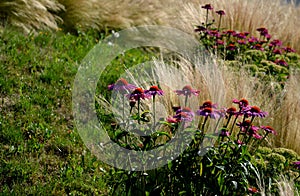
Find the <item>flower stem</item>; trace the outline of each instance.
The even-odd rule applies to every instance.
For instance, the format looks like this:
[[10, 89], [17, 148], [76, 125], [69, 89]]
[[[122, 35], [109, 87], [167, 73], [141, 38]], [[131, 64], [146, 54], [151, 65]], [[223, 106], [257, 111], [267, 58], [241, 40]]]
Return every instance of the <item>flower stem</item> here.
[[205, 118], [201, 128], [201, 130], [204, 134], [204, 127], [207, 121], [208, 117], [209, 116], [205, 116]]
[[221, 14], [220, 17], [218, 25], [218, 31], [220, 31], [221, 22], [222, 16]]
[[227, 121], [226, 126], [225, 124], [224, 128], [227, 128], [232, 117], [232, 114], [230, 114]]
[[123, 96], [122, 102], [123, 106], [122, 113], [122, 120], [124, 123], [125, 119], [125, 96]]
[[205, 26], [207, 29], [208, 25], [208, 10], [207, 8], [206, 17], [206, 21]]
[[155, 128], [156, 124], [156, 110], [155, 99], [155, 95], [153, 95], [153, 128]]
[[188, 95], [186, 95], [185, 98], [185, 107], [187, 107]]
[[140, 124], [140, 98], [138, 98], [138, 124]]

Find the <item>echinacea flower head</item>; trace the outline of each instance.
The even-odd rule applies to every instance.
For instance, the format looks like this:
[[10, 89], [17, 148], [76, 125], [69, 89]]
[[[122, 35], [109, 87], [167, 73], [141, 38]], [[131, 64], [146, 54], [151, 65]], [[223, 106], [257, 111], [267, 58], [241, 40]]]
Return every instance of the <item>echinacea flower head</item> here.
[[288, 53], [295, 52], [297, 52], [295, 50], [288, 46], [286, 47], [284, 47], [283, 50]]
[[267, 33], [265, 36], [266, 39], [269, 40], [273, 37], [271, 35]]
[[202, 106], [199, 106], [199, 109], [208, 108], [215, 108], [216, 109], [217, 108], [217, 104], [213, 104], [212, 101], [208, 100], [204, 102], [203, 102]]
[[262, 36], [266, 36], [268, 34], [268, 30], [266, 28], [262, 27], [260, 28], [257, 29], [257, 30], [260, 34]]
[[179, 119], [169, 116], [170, 117], [167, 117], [166, 121], [169, 123], [176, 123], [180, 122]]
[[[257, 132], [259, 129], [259, 127], [251, 125], [249, 129], [246, 129], [247, 133], [247, 135], [248, 135], [256, 139], [262, 139], [262, 136], [257, 133]], [[246, 130], [241, 130], [244, 131]]]
[[277, 54], [281, 55], [282, 54], [282, 50], [278, 49], [274, 49], [273, 52], [273, 54]]
[[282, 45], [282, 41], [277, 39], [274, 39], [274, 40], [270, 42], [269, 46], [272, 47], [281, 46]]
[[178, 120], [178, 122], [182, 121], [187, 122], [191, 122], [193, 119], [193, 115], [191, 115], [191, 113], [184, 112], [180, 112], [178, 113], [172, 117]]
[[241, 128], [242, 131], [244, 131], [248, 129], [251, 125], [251, 121], [250, 120], [246, 120], [242, 122], [238, 122], [236, 125]]
[[198, 32], [203, 32], [207, 30], [207, 28], [203, 26], [196, 26], [195, 30], [193, 31]]
[[228, 50], [232, 51], [236, 49], [236, 46], [235, 45], [231, 43], [232, 44], [227, 45], [226, 48]]
[[295, 167], [300, 170], [300, 161], [295, 161], [297, 162], [293, 162], [294, 167]]
[[223, 41], [219, 39], [217, 39], [216, 42], [217, 45], [224, 45], [225, 44], [224, 41]]
[[225, 11], [223, 10], [220, 10], [216, 11], [217, 14], [221, 16], [224, 15], [225, 15]]
[[136, 88], [135, 90], [128, 95], [127, 96], [130, 100], [133, 99], [137, 101], [138, 100], [143, 99], [150, 98], [150, 95], [145, 94], [143, 89], [141, 88]]
[[219, 31], [217, 30], [210, 30], [206, 32], [208, 33], [207, 34], [213, 37], [217, 37], [217, 38], [221, 37]]
[[125, 79], [122, 78], [120, 79], [114, 84], [108, 85], [108, 90], [115, 90], [121, 92], [127, 92], [129, 90], [135, 89], [136, 87], [137, 86], [128, 83]]
[[225, 35], [230, 36], [234, 36], [236, 33], [236, 31], [232, 30], [228, 30], [222, 33]]
[[236, 144], [241, 145], [245, 144], [240, 140], [238, 140], [237, 139]]
[[207, 4], [203, 6], [200, 7], [207, 10], [213, 10], [213, 6], [212, 8], [211, 4]]
[[227, 109], [226, 112], [227, 114], [232, 115], [237, 115], [238, 113], [236, 108], [235, 107], [231, 107]]
[[189, 107], [185, 107], [181, 109], [178, 109], [176, 112], [176, 114], [182, 113], [185, 113], [189, 115], [190, 117], [194, 117], [194, 113]]
[[243, 40], [245, 39], [241, 40], [237, 40], [238, 44], [242, 45], [246, 45], [247, 44], [247, 40]]
[[[257, 133], [255, 133], [251, 135], [252, 137], [259, 140], [263, 138], [262, 136]], [[251, 131], [251, 128], [250, 129]]]
[[220, 135], [220, 136], [224, 137], [228, 136], [226, 137], [230, 136], [230, 131], [229, 133], [226, 129], [222, 129]]
[[264, 51], [264, 49], [261, 44], [258, 43], [254, 45], [253, 48], [254, 49], [262, 51]]
[[285, 60], [281, 59], [276, 59], [275, 62], [277, 65], [286, 66], [287, 68], [288, 64]]
[[257, 106], [251, 106], [251, 107], [245, 110], [244, 113], [246, 116], [247, 117], [260, 117], [262, 118], [267, 116], [268, 114], [267, 112], [261, 111], [259, 107]]
[[255, 43], [259, 42], [259, 39], [253, 36], [251, 36], [248, 40], [249, 43]]
[[211, 117], [209, 118], [216, 119], [220, 117], [220, 116], [214, 109], [210, 107], [208, 107], [201, 109], [197, 110], [197, 115], [207, 117]]
[[249, 104], [248, 100], [244, 98], [243, 98], [239, 100], [237, 99], [233, 99], [232, 102], [236, 104], [238, 104], [240, 109], [248, 106]]
[[275, 129], [270, 126], [261, 126], [260, 128], [264, 130], [265, 132], [270, 133], [276, 135], [277, 135], [277, 132], [274, 130]]
[[248, 189], [249, 193], [258, 193], [259, 192], [257, 188], [253, 187], [249, 187]]
[[189, 85], [185, 85], [187, 86], [184, 86], [182, 90], [175, 90], [175, 93], [178, 95], [191, 96], [192, 94], [196, 96], [198, 96], [200, 91], [195, 89], [191, 89], [193, 88]]
[[172, 106], [173, 111], [175, 112], [180, 109], [182, 108], [179, 106]]
[[150, 90], [146, 90], [143, 92], [147, 95], [154, 96], [158, 95], [162, 95], [165, 93], [160, 89], [157, 87], [159, 86], [152, 86], [148, 89]]
[[242, 32], [240, 33], [236, 33], [234, 36], [240, 39], [246, 39], [248, 34], [247, 33], [249, 32], [244, 33]]

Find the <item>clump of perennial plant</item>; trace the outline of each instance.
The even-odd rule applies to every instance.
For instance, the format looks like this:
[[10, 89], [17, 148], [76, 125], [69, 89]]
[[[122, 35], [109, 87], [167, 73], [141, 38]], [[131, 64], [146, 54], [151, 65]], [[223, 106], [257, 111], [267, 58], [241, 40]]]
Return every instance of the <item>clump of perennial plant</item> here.
[[[263, 27], [257, 27], [258, 37], [255, 36], [246, 31], [236, 31], [231, 29], [221, 28], [222, 17], [226, 17], [226, 14], [224, 10], [217, 10], [216, 12], [211, 4], [202, 5], [202, 9], [206, 9], [206, 17], [205, 22], [195, 28], [195, 32], [199, 34], [200, 43], [208, 50], [227, 60], [239, 60], [246, 68], [251, 67], [250, 71], [251, 71], [256, 75], [270, 75], [280, 82], [285, 81], [288, 77], [290, 68], [300, 68], [300, 56], [296, 54], [294, 49], [289, 46], [284, 46], [281, 40], [277, 39], [273, 39], [267, 28]], [[217, 15], [219, 23], [215, 26], [215, 20], [209, 20], [209, 12], [213, 18]]]
[[[182, 154], [174, 160], [170, 160], [166, 166], [149, 171], [135, 172], [118, 171], [118, 177], [122, 173], [121, 182], [114, 190], [124, 191], [128, 194], [152, 194], [161, 193], [169, 195], [180, 193], [187, 195], [201, 194], [204, 195], [227, 195], [233, 193], [245, 194], [259, 192], [257, 181], [257, 168], [252, 164], [253, 160], [252, 156], [265, 139], [271, 134], [277, 135], [275, 130], [270, 126], [257, 124], [257, 119], [267, 117], [268, 113], [262, 110], [257, 106], [251, 105], [246, 98], [234, 99], [229, 107], [222, 107], [210, 100], [206, 100], [199, 105], [198, 109], [194, 110], [189, 107], [189, 99], [193, 96], [198, 96], [201, 91], [189, 85], [185, 86], [181, 89], [173, 91], [177, 95], [184, 98], [183, 106], [173, 106], [173, 112], [157, 121], [156, 116], [156, 100], [164, 98], [164, 91], [157, 86], [150, 86], [149, 89], [143, 89], [127, 83], [123, 78], [115, 83], [109, 86], [109, 90], [115, 90], [121, 94], [125, 99], [124, 107], [130, 107], [130, 111], [128, 115], [124, 117], [125, 126], [113, 126], [109, 134], [115, 142], [121, 146], [131, 150], [142, 151], [154, 149], [167, 143], [177, 134], [187, 131], [193, 133], [192, 138], [187, 138], [187, 146]], [[152, 99], [152, 111], [148, 110], [144, 103], [145, 99]], [[125, 89], [127, 93], [122, 90]]]

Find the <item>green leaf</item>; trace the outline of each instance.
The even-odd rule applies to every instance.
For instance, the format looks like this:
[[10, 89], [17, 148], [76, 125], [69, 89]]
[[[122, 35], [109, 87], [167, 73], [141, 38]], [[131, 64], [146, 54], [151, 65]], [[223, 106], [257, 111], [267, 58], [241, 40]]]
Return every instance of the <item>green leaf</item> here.
[[199, 172], [200, 176], [202, 176], [203, 170], [203, 163], [201, 161], [199, 166], [200, 166]]
[[165, 136], [167, 136], [169, 140], [170, 139], [171, 139], [170, 135], [168, 134], [170, 133], [164, 132], [156, 132], [152, 134], [156, 137]]

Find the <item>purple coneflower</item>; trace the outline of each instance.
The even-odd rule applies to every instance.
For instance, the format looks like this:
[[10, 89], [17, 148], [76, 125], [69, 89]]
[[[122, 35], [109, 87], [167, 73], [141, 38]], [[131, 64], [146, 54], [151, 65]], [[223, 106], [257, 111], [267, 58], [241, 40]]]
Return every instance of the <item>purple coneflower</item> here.
[[230, 136], [230, 132], [226, 131], [226, 129], [222, 129], [220, 135], [220, 136], [224, 137], [228, 136], [226, 137]]
[[273, 37], [269, 34], [266, 34], [265, 37], [268, 41]]
[[232, 44], [230, 44], [227, 46], [226, 47], [227, 50], [231, 50], [232, 51], [236, 49], [236, 46], [235, 45], [231, 43]]
[[196, 26], [195, 32], [202, 32], [207, 30], [207, 28], [203, 26]]
[[254, 45], [253, 48], [254, 49], [262, 51], [264, 51], [264, 49], [261, 44], [258, 43]]
[[247, 41], [245, 40], [237, 40], [238, 44], [242, 45], [246, 45], [247, 43]]
[[257, 188], [253, 187], [249, 187], [248, 189], [249, 193], [258, 193], [259, 192]]
[[187, 86], [184, 86], [182, 90], [175, 90], [175, 93], [178, 95], [191, 96], [192, 94], [196, 96], [198, 96], [200, 91], [195, 89], [191, 89], [193, 88], [189, 85], [185, 85]]
[[216, 119], [220, 117], [220, 116], [213, 108], [208, 107], [201, 109], [197, 110], [197, 115], [207, 117], [211, 117], [209, 118]]
[[216, 109], [217, 108], [217, 104], [213, 104], [212, 101], [208, 100], [206, 101], [201, 105], [203, 106], [199, 106], [199, 109], [208, 108], [212, 108]]
[[247, 130], [247, 134], [252, 137], [258, 139], [262, 139], [262, 136], [257, 133], [257, 132], [259, 129], [259, 127], [251, 125], [249, 129]]
[[251, 121], [250, 120], [246, 120], [242, 122], [239, 122], [236, 124], [239, 128], [240, 126], [241, 131], [244, 132], [250, 127], [251, 123]]
[[114, 84], [108, 85], [108, 90], [115, 90], [123, 93], [136, 88], [136, 86], [128, 83], [125, 79], [122, 78], [120, 79]]
[[286, 66], [288, 66], [288, 64], [285, 60], [281, 59], [276, 59], [275, 62], [277, 65]]
[[259, 39], [253, 36], [251, 36], [248, 40], [249, 43], [256, 43], [260, 40]]
[[298, 169], [300, 169], [300, 161], [295, 161], [297, 162], [293, 162], [293, 165]]
[[227, 114], [232, 115], [238, 115], [238, 113], [235, 107], [231, 107], [227, 109], [226, 112]]
[[283, 50], [288, 53], [295, 52], [295, 50], [288, 46], [286, 47], [284, 47]]
[[194, 113], [189, 107], [185, 107], [181, 109], [178, 109], [176, 112], [176, 114], [178, 114], [184, 112], [185, 113], [192, 117], [194, 117]]
[[236, 37], [240, 39], [246, 39], [248, 34], [245, 34], [248, 32], [244, 33], [243, 32], [235, 34], [235, 38]]
[[176, 118], [170, 116], [168, 117], [167, 117], [166, 121], [169, 123], [176, 123], [180, 122], [180, 120]]
[[221, 16], [221, 15], [225, 15], [225, 11], [223, 10], [220, 10], [216, 11], [217, 14]]
[[239, 105], [240, 110], [241, 109], [248, 106], [249, 104], [248, 100], [244, 98], [243, 98], [239, 100], [237, 99], [233, 99], [232, 102]]
[[262, 27], [260, 28], [258, 28], [257, 31], [260, 32], [261, 37], [262, 36], [266, 36], [268, 34], [268, 30], [266, 28]]
[[217, 41], [216, 39], [216, 44], [219, 45], [224, 45], [225, 44], [224, 41], [220, 40], [219, 38]]
[[208, 32], [207, 30], [208, 35], [219, 38], [221, 37], [219, 31], [217, 30], [209, 30]]
[[267, 116], [268, 114], [268, 112], [261, 111], [259, 107], [257, 106], [251, 106], [251, 107], [244, 110], [243, 113], [244, 113], [246, 117], [260, 117], [262, 118]]
[[270, 133], [276, 135], [277, 135], [277, 132], [274, 130], [275, 129], [270, 126], [261, 126], [259, 127], [265, 131], [265, 132], [269, 134]]
[[271, 42], [269, 45], [271, 47], [281, 46], [282, 45], [282, 41], [281, 41], [277, 39], [276, 39], [272, 41]]
[[236, 33], [236, 31], [232, 30], [228, 30], [222, 33], [228, 36], [234, 36]]
[[278, 54], [281, 55], [282, 54], [282, 50], [278, 49], [274, 49], [273, 52], [274, 54]]
[[225, 11], [223, 10], [219, 10], [215, 12], [219, 15], [219, 19], [218, 30], [220, 30], [221, 22], [222, 16], [225, 15]]
[[147, 95], [145, 94], [143, 89], [141, 88], [136, 88], [133, 92], [126, 96], [131, 100], [132, 99], [133, 99], [137, 101], [140, 101], [138, 100], [142, 99], [150, 98], [150, 95]]
[[207, 4], [203, 6], [200, 7], [207, 10], [213, 10], [213, 6], [212, 8], [211, 4]]
[[193, 119], [193, 115], [191, 115], [191, 113], [184, 112], [180, 112], [178, 113], [172, 117], [176, 119], [177, 119], [178, 122], [182, 121], [187, 122], [191, 122]]
[[155, 96], [158, 95], [163, 95], [164, 93], [162, 90], [157, 87], [159, 86], [152, 86], [148, 89], [150, 90], [146, 90], [143, 92], [147, 95]]

